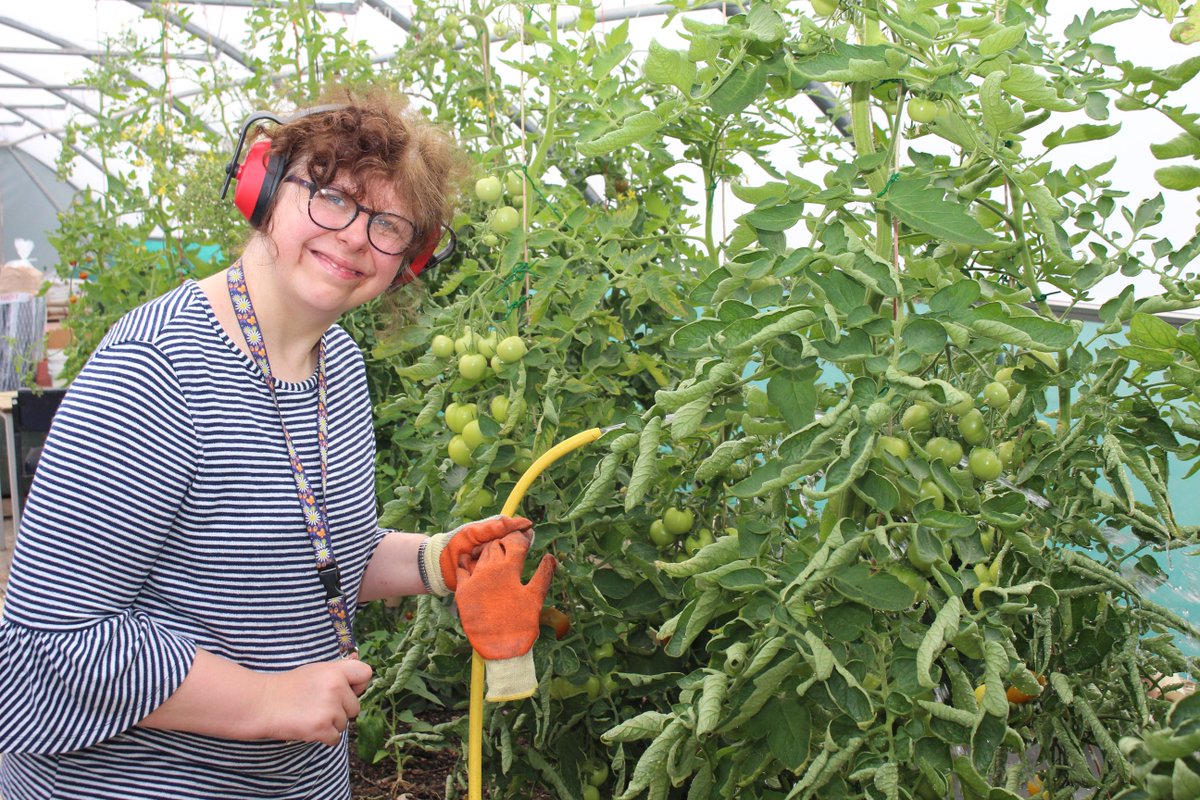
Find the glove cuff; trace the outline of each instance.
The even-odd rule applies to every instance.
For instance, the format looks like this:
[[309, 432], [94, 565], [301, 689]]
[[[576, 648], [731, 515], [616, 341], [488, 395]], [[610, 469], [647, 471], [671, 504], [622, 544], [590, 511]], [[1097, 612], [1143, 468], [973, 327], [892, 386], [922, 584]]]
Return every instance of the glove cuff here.
[[523, 699], [533, 695], [538, 687], [532, 650], [522, 655], [510, 659], [496, 660], [485, 660], [486, 701], [496, 703]]
[[451, 534], [442, 533], [430, 537], [422, 544], [419, 554], [418, 560], [421, 577], [429, 592], [440, 597], [448, 596], [451, 592], [445, 581], [440, 562], [441, 554], [450, 540]]

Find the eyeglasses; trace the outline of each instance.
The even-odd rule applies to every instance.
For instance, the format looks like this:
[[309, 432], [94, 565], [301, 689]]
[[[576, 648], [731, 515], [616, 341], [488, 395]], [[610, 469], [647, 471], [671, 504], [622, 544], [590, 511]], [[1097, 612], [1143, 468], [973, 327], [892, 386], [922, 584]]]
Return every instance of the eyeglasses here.
[[343, 191], [330, 187], [321, 187], [314, 183], [293, 175], [285, 178], [287, 182], [294, 183], [307, 189], [310, 194], [308, 210], [311, 221], [323, 229], [334, 231], [345, 229], [355, 221], [361, 212], [368, 215], [367, 235], [369, 243], [382, 253], [389, 255], [400, 255], [411, 247], [416, 232], [414, 222], [396, 214], [377, 211], [361, 205]]

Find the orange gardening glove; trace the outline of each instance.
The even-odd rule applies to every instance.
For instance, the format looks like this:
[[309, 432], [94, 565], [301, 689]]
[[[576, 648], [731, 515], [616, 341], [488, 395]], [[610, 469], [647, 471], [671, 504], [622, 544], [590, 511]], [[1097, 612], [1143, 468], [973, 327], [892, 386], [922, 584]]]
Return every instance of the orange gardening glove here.
[[521, 533], [514, 533], [486, 545], [472, 569], [468, 569], [468, 558], [464, 557], [458, 570], [458, 588], [455, 599], [464, 631], [473, 647], [485, 661], [487, 699], [493, 703], [530, 697], [537, 687], [532, 648], [539, 633], [539, 615], [557, 563], [552, 555], [544, 555], [528, 585], [522, 585], [521, 575], [530, 540]]
[[422, 575], [433, 594], [444, 596], [456, 591], [458, 579], [456, 572], [463, 557], [467, 556], [466, 568], [469, 574], [483, 547], [486, 543], [506, 536], [514, 532], [519, 532], [531, 543], [533, 537], [532, 524], [527, 518], [494, 516], [479, 521], [465, 524], [449, 532], [435, 535], [427, 540], [420, 553], [420, 563]]

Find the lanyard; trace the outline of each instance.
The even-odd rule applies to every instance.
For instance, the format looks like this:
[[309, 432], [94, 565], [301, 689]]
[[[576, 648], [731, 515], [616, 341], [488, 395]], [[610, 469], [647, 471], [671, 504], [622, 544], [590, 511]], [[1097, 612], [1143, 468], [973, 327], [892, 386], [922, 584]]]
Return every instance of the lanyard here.
[[319, 344], [317, 377], [318, 389], [317, 431], [321, 473], [322, 503], [318, 505], [312, 488], [286, 426], [275, 389], [275, 380], [269, 364], [264, 338], [256, 317], [245, 281], [244, 270], [239, 259], [228, 271], [228, 290], [243, 337], [262, 373], [279, 418], [307, 531], [315, 554], [317, 575], [324, 589], [327, 608], [338, 642], [339, 655], [344, 659], [357, 651], [341, 587], [341, 574], [331, 548], [325, 501], [326, 494], [328, 446], [326, 365], [325, 341], [323, 336]]

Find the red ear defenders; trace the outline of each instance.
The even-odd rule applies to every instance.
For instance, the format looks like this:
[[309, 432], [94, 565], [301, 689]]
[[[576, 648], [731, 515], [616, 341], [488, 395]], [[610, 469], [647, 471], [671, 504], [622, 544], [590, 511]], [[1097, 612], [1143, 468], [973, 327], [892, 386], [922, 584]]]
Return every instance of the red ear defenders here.
[[[281, 158], [270, 154], [271, 139], [264, 138], [255, 142], [249, 149], [245, 160], [239, 164], [238, 160], [250, 129], [256, 122], [267, 120], [279, 125], [286, 122], [271, 112], [257, 111], [250, 115], [243, 124], [233, 156], [226, 168], [226, 177], [221, 190], [221, 199], [226, 197], [231, 182], [236, 181], [234, 203], [255, 229], [263, 225], [272, 200], [286, 176], [288, 163]], [[409, 282], [422, 272], [448, 259], [456, 248], [457, 241], [454, 232], [448, 226], [442, 225], [431, 233], [418, 253], [397, 275], [392, 287], [397, 287]], [[326, 105], [303, 110], [287, 118], [288, 122], [313, 114], [336, 110], [346, 106], [338, 105]], [[439, 250], [443, 237], [447, 241]]]

